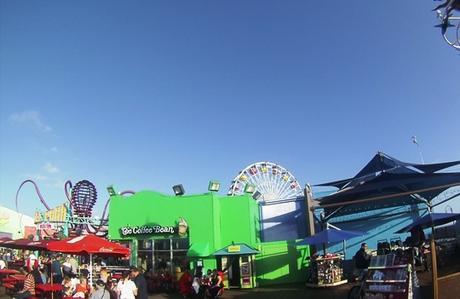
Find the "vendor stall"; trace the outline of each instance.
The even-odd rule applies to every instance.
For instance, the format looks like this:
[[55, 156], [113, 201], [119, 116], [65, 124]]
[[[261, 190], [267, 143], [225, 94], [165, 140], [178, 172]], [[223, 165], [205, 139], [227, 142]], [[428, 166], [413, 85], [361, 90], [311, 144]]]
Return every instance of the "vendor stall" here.
[[311, 263], [310, 270], [310, 274], [307, 280], [306, 286], [311, 287], [328, 287], [335, 286], [347, 283], [347, 280], [343, 278], [343, 273], [342, 264], [343, 256], [335, 254], [328, 254], [324, 256], [317, 256], [316, 258], [312, 258]]
[[371, 299], [385, 299], [389, 298], [394, 299], [413, 299], [412, 268], [410, 262], [410, 254], [408, 255], [401, 251], [397, 254], [392, 253], [390, 254], [373, 256], [366, 277], [363, 290], [364, 294], [364, 298]]
[[[312, 257], [309, 269], [309, 274], [306, 285], [309, 287], [331, 287], [347, 283], [347, 280], [343, 278], [343, 273], [342, 264], [343, 256], [338, 254], [330, 254], [330, 253], [322, 256]], [[350, 231], [342, 230], [334, 226], [328, 224], [325, 230], [296, 243], [300, 245], [304, 244], [313, 245], [323, 244], [323, 251], [326, 252], [326, 245], [324, 244], [331, 243], [344, 242], [343, 248], [345, 249], [345, 240], [366, 234], [364, 232]]]

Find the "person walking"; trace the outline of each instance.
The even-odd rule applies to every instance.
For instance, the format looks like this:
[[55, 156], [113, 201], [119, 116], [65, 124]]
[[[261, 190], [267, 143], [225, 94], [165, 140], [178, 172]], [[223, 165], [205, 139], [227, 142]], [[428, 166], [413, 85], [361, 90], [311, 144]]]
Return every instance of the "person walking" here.
[[96, 287], [95, 291], [92, 292], [89, 298], [90, 299], [110, 299], [110, 294], [108, 290], [106, 288], [106, 284], [100, 279], [96, 281]]
[[136, 299], [148, 299], [147, 286], [147, 285], [146, 281], [144, 277], [140, 272], [139, 268], [135, 267], [134, 266], [131, 270], [131, 272], [132, 278], [136, 286], [137, 290], [137, 292]]
[[137, 289], [135, 284], [130, 278], [130, 276], [128, 271], [124, 271], [120, 280], [117, 285], [118, 297], [120, 299], [135, 299], [137, 295]]
[[58, 284], [62, 283], [63, 279], [62, 269], [61, 264], [58, 257], [57, 256], [53, 256], [51, 264], [51, 274], [53, 279], [53, 283], [57, 283]]

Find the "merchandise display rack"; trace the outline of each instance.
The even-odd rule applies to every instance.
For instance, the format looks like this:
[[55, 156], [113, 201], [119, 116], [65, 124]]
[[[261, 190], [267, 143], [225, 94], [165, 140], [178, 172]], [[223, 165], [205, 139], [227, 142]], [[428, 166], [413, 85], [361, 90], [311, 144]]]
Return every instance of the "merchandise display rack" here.
[[305, 286], [315, 288], [320, 288], [331, 287], [341, 285], [347, 283], [347, 279], [343, 279], [343, 274], [342, 263], [343, 257], [340, 255], [328, 255], [324, 256], [320, 256], [313, 260], [312, 260], [310, 268], [310, 277]]
[[379, 255], [371, 258], [371, 265], [369, 266], [364, 289], [364, 299], [413, 299], [411, 267], [409, 263], [399, 264], [401, 262], [407, 262], [395, 258], [395, 254], [389, 254], [385, 255]]

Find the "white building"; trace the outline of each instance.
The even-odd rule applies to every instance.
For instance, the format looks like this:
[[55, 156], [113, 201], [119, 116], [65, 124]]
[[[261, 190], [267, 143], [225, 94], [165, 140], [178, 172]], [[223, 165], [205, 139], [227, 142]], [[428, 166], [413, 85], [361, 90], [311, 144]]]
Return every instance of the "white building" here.
[[7, 208], [3, 206], [0, 206], [0, 237], [9, 237], [13, 239], [24, 238], [25, 227], [35, 227], [34, 219], [31, 217]]

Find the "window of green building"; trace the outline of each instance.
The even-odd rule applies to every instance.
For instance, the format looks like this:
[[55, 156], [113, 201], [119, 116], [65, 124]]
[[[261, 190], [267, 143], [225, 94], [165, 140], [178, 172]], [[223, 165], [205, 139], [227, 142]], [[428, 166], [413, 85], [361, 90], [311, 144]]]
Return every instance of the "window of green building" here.
[[138, 266], [142, 267], [144, 270], [158, 272], [162, 270], [171, 272], [172, 273], [176, 272], [176, 268], [179, 267], [182, 272], [188, 265], [188, 261], [186, 254], [189, 247], [189, 238], [172, 238], [170, 239], [142, 240], [138, 240]]

